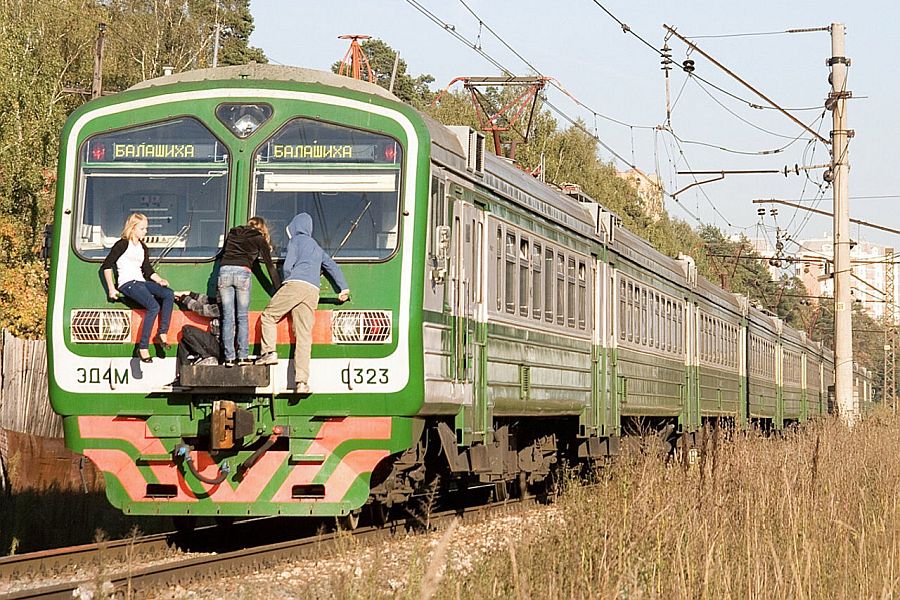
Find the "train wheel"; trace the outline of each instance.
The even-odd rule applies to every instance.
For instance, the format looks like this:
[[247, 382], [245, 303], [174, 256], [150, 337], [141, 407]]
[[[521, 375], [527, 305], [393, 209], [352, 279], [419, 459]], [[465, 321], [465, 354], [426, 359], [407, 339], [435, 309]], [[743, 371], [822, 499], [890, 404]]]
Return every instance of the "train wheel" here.
[[361, 511], [357, 509], [352, 511], [346, 515], [339, 517], [339, 524], [342, 530], [353, 531], [359, 526], [359, 516]]
[[528, 490], [527, 475], [524, 471], [520, 471], [517, 476], [518, 496], [520, 498], [525, 498], [528, 494]]
[[503, 502], [509, 499], [509, 489], [508, 485], [506, 481], [499, 481], [494, 483], [493, 496], [495, 502]]
[[550, 472], [540, 485], [540, 491], [538, 494], [542, 503], [547, 504], [555, 503], [560, 494], [560, 488], [558, 475], [556, 469], [551, 469]]
[[388, 522], [390, 514], [390, 508], [380, 502], [374, 502], [369, 505], [369, 511], [373, 524], [379, 526], [383, 526]]
[[197, 522], [197, 517], [192, 515], [182, 515], [178, 516], [174, 516], [172, 521], [177, 532], [183, 534], [188, 534], [193, 533], [196, 528]]

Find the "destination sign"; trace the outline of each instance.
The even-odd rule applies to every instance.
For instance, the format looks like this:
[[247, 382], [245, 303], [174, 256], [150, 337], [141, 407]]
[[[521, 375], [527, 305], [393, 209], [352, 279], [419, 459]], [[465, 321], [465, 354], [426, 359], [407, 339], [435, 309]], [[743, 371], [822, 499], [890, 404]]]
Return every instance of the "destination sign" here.
[[375, 162], [376, 148], [373, 144], [358, 145], [346, 144], [282, 144], [274, 143], [269, 146], [268, 159], [277, 161], [296, 162]]
[[196, 154], [194, 144], [143, 144], [113, 144], [114, 159], [127, 158], [156, 159], [178, 159], [195, 158]]
[[[173, 163], [188, 162], [192, 163], [201, 162], [211, 162], [224, 160], [225, 156], [216, 156], [217, 145], [208, 143], [126, 143], [92, 141], [87, 150], [87, 161], [94, 163], [127, 162], [166, 162]], [[219, 146], [218, 150], [220, 154], [224, 149]]]

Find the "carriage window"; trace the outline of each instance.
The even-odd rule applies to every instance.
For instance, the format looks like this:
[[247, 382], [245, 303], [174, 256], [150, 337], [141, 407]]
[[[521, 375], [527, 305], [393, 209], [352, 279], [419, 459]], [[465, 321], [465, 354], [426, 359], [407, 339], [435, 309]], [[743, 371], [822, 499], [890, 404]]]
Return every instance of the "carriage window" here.
[[683, 317], [683, 305], [679, 302], [677, 306], [677, 320], [675, 330], [676, 330], [677, 348], [678, 355], [684, 355], [684, 340]]
[[625, 340], [626, 336], [627, 299], [626, 282], [621, 279], [619, 294], [619, 334], [621, 340]]
[[642, 322], [641, 317], [641, 310], [640, 287], [635, 284], [634, 295], [634, 307], [633, 307], [635, 327], [635, 335], [634, 340], [636, 344], [641, 344], [641, 326]]
[[532, 317], [537, 320], [541, 320], [543, 287], [542, 278], [542, 264], [543, 258], [541, 245], [535, 242], [532, 246], [531, 264], [533, 275], [532, 289], [531, 292], [533, 306], [532, 311]]
[[[398, 244], [398, 213], [401, 182], [402, 149], [397, 141], [384, 135], [302, 118], [291, 121], [263, 144], [256, 156], [252, 208], [251, 213], [267, 218], [276, 255], [284, 256], [288, 239], [286, 227], [298, 213], [307, 212], [313, 219], [313, 236], [328, 254], [338, 259], [381, 260], [392, 255]], [[443, 213], [446, 207], [437, 207]]]
[[569, 258], [567, 264], [568, 285], [567, 290], [567, 322], [568, 326], [574, 328], [576, 325], [576, 263], [574, 258]]
[[663, 321], [663, 298], [658, 294], [656, 294], [655, 299], [656, 323], [657, 323], [655, 341], [655, 347], [658, 349], [662, 348], [662, 343], [661, 338], [664, 324]]
[[557, 253], [557, 294], [556, 317], [556, 321], [558, 325], [565, 325], [565, 292], [566, 288], [565, 265], [565, 259], [562, 253]]
[[127, 217], [135, 212], [148, 217], [148, 232], [145, 241], [152, 257], [166, 256], [170, 258], [211, 258], [219, 251], [225, 231], [229, 159], [225, 148], [197, 119], [183, 118], [99, 135], [88, 139], [81, 147], [79, 201], [75, 248], [83, 257], [104, 258], [118, 238]]
[[582, 330], [586, 329], [587, 298], [586, 287], [586, 267], [585, 263], [580, 261], [578, 264], [578, 328]]
[[544, 309], [545, 321], [549, 323], [553, 323], [554, 313], [553, 305], [554, 297], [554, 252], [552, 248], [546, 248], [545, 253], [544, 271], [545, 283], [545, 305]]
[[672, 305], [668, 300], [664, 300], [663, 305], [663, 314], [662, 341], [662, 349], [667, 352], [669, 352], [673, 349], [669, 345], [670, 341], [669, 332], [672, 328], [669, 324], [672, 319]]
[[634, 290], [632, 282], [628, 282], [627, 287], [627, 305], [628, 303], [627, 312], [627, 338], [629, 342], [633, 341], [634, 325], [634, 299], [633, 292]]
[[516, 274], [516, 258], [517, 254], [516, 239], [515, 233], [506, 232], [506, 254], [505, 277], [506, 294], [505, 296], [506, 312], [510, 314], [515, 314]]
[[498, 227], [496, 233], [496, 275], [494, 279], [496, 286], [496, 305], [497, 311], [501, 311], [503, 307], [502, 305], [503, 299], [502, 280], [500, 276], [503, 271], [503, 234], [502, 227]]
[[519, 246], [519, 315], [527, 317], [529, 313], [528, 301], [530, 296], [529, 289], [530, 255], [529, 243], [527, 239], [521, 238]]
[[430, 217], [431, 225], [429, 229], [429, 234], [431, 237], [431, 253], [433, 257], [438, 255], [440, 241], [435, 229], [446, 224], [445, 191], [445, 184], [443, 180], [436, 176], [432, 176], [431, 181], [431, 208]]
[[641, 289], [641, 341], [642, 345], [647, 345], [648, 339], [648, 302], [646, 289]]

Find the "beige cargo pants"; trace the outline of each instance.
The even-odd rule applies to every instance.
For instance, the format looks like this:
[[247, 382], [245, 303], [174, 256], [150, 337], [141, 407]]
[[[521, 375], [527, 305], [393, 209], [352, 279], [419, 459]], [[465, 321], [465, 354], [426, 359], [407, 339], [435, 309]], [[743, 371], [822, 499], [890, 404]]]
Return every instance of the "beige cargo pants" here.
[[289, 280], [273, 296], [261, 315], [261, 353], [274, 352], [276, 348], [277, 322], [290, 311], [295, 342], [295, 351], [294, 362], [296, 383], [308, 383], [312, 339], [312, 332], [319, 295], [319, 288], [303, 281]]

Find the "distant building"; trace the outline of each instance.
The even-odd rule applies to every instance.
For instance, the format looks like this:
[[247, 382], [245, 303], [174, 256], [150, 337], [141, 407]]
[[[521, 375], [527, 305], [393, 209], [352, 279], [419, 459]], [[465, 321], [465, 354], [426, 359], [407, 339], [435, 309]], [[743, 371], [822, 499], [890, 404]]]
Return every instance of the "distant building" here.
[[[877, 319], [884, 315], [885, 297], [888, 269], [894, 269], [894, 303], [896, 308], [900, 302], [900, 265], [886, 263], [899, 261], [897, 257], [886, 258], [886, 252], [891, 256], [895, 250], [861, 240], [851, 248], [850, 256], [852, 265], [851, 294], [855, 302], [859, 302], [864, 310]], [[834, 296], [834, 282], [831, 276], [833, 255], [832, 238], [826, 234], [822, 237], [797, 241], [798, 249], [782, 257], [779, 265], [775, 252], [766, 240], [749, 240], [761, 256], [770, 259], [770, 271], [776, 279], [786, 269], [802, 281], [811, 296]]]
[[647, 175], [636, 169], [632, 169], [624, 172], [617, 172], [617, 176], [627, 182], [638, 194], [643, 206], [645, 213], [655, 221], [659, 220], [665, 212], [664, 203], [663, 190], [661, 180], [658, 175], [654, 174]]
[[[888, 269], [893, 269], [894, 279], [894, 303], [896, 307], [900, 296], [898, 285], [898, 265], [885, 264], [889, 262], [896, 262], [895, 258], [886, 259], [884, 247], [861, 240], [851, 248], [850, 256], [852, 265], [851, 292], [854, 301], [861, 303], [863, 308], [873, 317], [880, 318], [884, 315], [885, 297]], [[821, 238], [800, 241], [801, 257], [812, 262], [795, 263], [795, 271], [813, 295], [833, 296], [834, 290], [833, 278], [829, 277], [832, 267], [833, 250], [831, 237], [825, 236]], [[828, 262], [828, 273], [826, 273], [825, 258]], [[889, 255], [894, 252], [890, 248]]]

